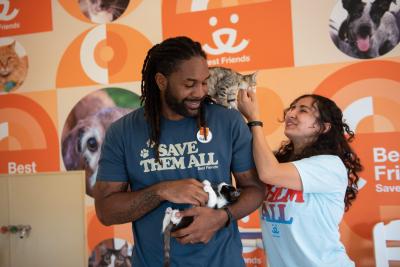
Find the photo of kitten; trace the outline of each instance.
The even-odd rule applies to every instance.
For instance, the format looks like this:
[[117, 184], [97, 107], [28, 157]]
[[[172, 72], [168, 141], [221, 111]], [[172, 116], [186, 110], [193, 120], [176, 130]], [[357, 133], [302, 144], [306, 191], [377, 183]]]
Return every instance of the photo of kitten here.
[[0, 92], [8, 92], [16, 90], [24, 81], [27, 74], [28, 64], [28, 59], [23, 50], [22, 46], [20, 45], [14, 40], [7, 38], [0, 40]]
[[246, 89], [255, 90], [256, 84], [256, 80], [257, 72], [249, 74], [242, 74], [235, 71], [231, 69], [222, 67], [209, 67], [210, 77], [207, 82], [208, 84], [208, 93], [217, 103], [222, 105], [228, 108], [233, 108], [237, 109], [237, 95], [239, 89]]
[[120, 239], [107, 239], [98, 244], [94, 249], [90, 257], [89, 256], [89, 260], [88, 267], [131, 267], [131, 262], [132, 246], [128, 244], [128, 242], [124, 240]]
[[93, 22], [101, 24], [108, 23], [113, 21], [120, 17], [126, 9], [129, 3], [129, 0], [78, 0], [81, 12], [88, 18]]

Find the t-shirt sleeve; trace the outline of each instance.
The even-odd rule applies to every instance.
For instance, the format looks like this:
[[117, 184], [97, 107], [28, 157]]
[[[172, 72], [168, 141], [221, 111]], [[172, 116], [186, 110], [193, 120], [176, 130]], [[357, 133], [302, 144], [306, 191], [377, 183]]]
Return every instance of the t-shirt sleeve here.
[[306, 158], [293, 162], [299, 173], [301, 178], [304, 193], [325, 193], [342, 192], [347, 189], [348, 180], [347, 171], [345, 166], [339, 157], [332, 155], [320, 155]]
[[233, 129], [232, 136], [233, 140], [232, 149], [232, 157], [231, 170], [234, 172], [241, 172], [246, 171], [255, 167], [252, 152], [252, 136], [250, 131], [248, 127], [240, 113], [235, 110], [234, 115]]
[[128, 181], [128, 176], [125, 163], [123, 137], [121, 128], [122, 124], [118, 124], [114, 123], [107, 129], [101, 151], [98, 167], [97, 180], [100, 181], [107, 181], [124, 182]]

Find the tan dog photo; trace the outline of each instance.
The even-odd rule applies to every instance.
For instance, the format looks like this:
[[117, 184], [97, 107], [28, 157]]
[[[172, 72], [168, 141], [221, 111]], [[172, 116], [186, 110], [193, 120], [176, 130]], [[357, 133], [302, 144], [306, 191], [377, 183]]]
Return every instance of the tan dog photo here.
[[115, 121], [135, 109], [133, 108], [119, 108], [105, 90], [99, 90], [90, 94], [77, 103], [68, 116], [63, 131], [61, 141], [63, 162], [67, 170], [85, 170], [86, 176], [86, 193], [91, 196], [93, 187], [96, 181], [97, 170], [101, 147], [107, 128]]

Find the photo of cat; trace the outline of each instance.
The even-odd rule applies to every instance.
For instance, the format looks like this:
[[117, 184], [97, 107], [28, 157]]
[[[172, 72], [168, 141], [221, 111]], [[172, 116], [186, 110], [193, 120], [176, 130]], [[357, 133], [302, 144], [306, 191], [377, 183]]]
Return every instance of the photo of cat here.
[[90, 267], [131, 267], [131, 261], [132, 247], [127, 241], [120, 239], [107, 239], [98, 244], [93, 250], [93, 251], [89, 258], [88, 265]]
[[14, 40], [9, 38], [0, 39], [0, 93], [7, 93], [15, 90], [21, 86], [25, 79], [27, 74], [28, 66], [28, 59], [24, 50], [21, 45]]
[[81, 12], [92, 22], [102, 24], [111, 22], [115, 20], [121, 16], [126, 9], [129, 4], [129, 0], [78, 0]]
[[252, 73], [248, 74], [242, 74], [235, 71], [231, 69], [222, 67], [209, 67], [210, 77], [207, 82], [208, 88], [208, 93], [217, 103], [222, 105], [228, 108], [233, 108], [237, 109], [237, 95], [239, 89], [251, 90], [255, 90], [256, 86], [256, 80], [257, 72]]
[[70, 112], [65, 122], [61, 138], [61, 149], [64, 165], [67, 170], [85, 170], [86, 176], [86, 193], [91, 197], [94, 184], [95, 186], [100, 151], [106, 131], [111, 124], [113, 122], [132, 111], [139, 106], [139, 96], [127, 90], [118, 88], [108, 88], [95, 91], [82, 98], [74, 107]]

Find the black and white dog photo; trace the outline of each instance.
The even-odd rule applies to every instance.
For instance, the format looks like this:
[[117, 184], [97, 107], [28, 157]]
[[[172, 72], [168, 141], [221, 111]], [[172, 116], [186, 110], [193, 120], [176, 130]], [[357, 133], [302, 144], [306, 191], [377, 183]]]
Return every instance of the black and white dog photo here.
[[331, 16], [330, 25], [330, 34], [332, 39], [335, 44], [341, 51], [350, 56], [356, 58], [365, 59], [374, 58], [385, 54], [392, 50], [400, 41], [400, 0], [343, 0], [338, 3], [341, 7], [335, 9]]

